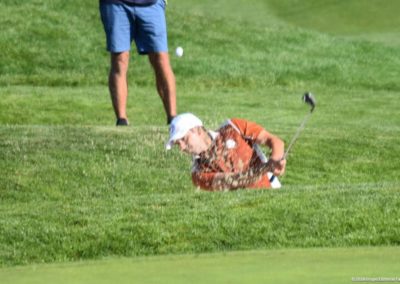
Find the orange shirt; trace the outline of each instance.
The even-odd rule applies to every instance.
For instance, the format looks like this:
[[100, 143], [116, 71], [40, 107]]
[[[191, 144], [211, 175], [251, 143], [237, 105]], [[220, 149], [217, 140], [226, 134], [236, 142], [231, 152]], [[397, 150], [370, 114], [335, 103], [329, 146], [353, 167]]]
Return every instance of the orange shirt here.
[[[220, 190], [226, 188], [213, 184], [214, 176], [218, 173], [242, 173], [255, 168], [263, 164], [265, 157], [263, 157], [257, 152], [256, 148], [255, 140], [263, 129], [263, 128], [256, 123], [237, 118], [229, 120], [217, 130], [216, 137], [213, 137], [213, 143], [207, 151], [200, 154], [194, 161], [192, 173], [192, 180], [195, 185], [205, 190]], [[257, 181], [249, 185], [248, 188], [270, 188], [271, 186], [266, 173]], [[237, 189], [233, 187], [229, 189]]]

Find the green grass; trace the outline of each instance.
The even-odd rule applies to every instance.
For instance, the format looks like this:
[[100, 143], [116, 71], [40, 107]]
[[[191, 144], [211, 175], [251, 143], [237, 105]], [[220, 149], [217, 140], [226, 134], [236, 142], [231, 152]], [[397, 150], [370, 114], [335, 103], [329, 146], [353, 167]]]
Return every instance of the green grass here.
[[[206, 194], [190, 193], [190, 188], [182, 182], [173, 185], [177, 193], [154, 193], [164, 186], [145, 181], [138, 172], [135, 185], [148, 188], [148, 193], [142, 193], [133, 186], [122, 186], [128, 179], [114, 173], [115, 183], [109, 185], [111, 177], [104, 181], [105, 185], [96, 189], [90, 184], [79, 184], [79, 192], [56, 192], [50, 188], [34, 194], [26, 191], [24, 198], [16, 198], [16, 192], [7, 197], [8, 205], [2, 205], [1, 211], [2, 215], [1, 256], [3, 263], [9, 265], [97, 258], [112, 255], [130, 256], [187, 253], [274, 248], [301, 247], [333, 247], [399, 245], [398, 234], [399, 192], [396, 184], [377, 184], [341, 185], [322, 187], [287, 186], [285, 190], [279, 191], [238, 192], [233, 194]], [[66, 187], [74, 187], [77, 181], [67, 181]]]
[[[400, 2], [391, 0], [392, 11], [374, 1], [360, 6], [361, 1], [329, 1], [328, 9], [314, 1], [302, 1], [303, 11], [300, 15], [296, 9], [298, 1], [170, 1], [168, 12], [170, 49], [180, 45], [186, 50], [183, 58], [171, 57], [177, 81], [179, 112], [190, 111], [198, 114], [209, 128], [215, 128], [227, 118], [237, 116], [258, 122], [288, 143], [308, 110], [299, 100], [306, 89], [316, 94], [318, 106], [289, 157], [283, 189], [278, 191], [243, 191], [211, 194], [196, 191], [190, 180], [190, 159], [176, 151], [167, 152], [163, 149], [168, 133], [161, 103], [155, 91], [153, 75], [146, 58], [133, 56], [130, 65], [130, 92], [128, 112], [132, 126], [122, 129], [116, 128], [106, 83], [109, 59], [104, 47], [104, 35], [98, 13], [97, 1], [30, 0], [21, 4], [6, 0], [0, 3], [0, 23], [3, 28], [0, 38], [0, 165], [0, 266], [85, 260], [109, 257], [199, 253], [240, 250], [330, 247], [347, 247], [370, 246], [399, 246], [400, 154], [400, 100], [400, 60], [395, 29], [398, 19], [391, 14]], [[357, 22], [347, 23], [357, 11]], [[372, 20], [370, 10], [379, 10]]]
[[[185, 50], [185, 56], [181, 59], [174, 57], [172, 62], [178, 81], [178, 90], [189, 88], [200, 93], [205, 89], [222, 91], [231, 88], [240, 88], [250, 91], [260, 88], [268, 88], [272, 86], [287, 86], [298, 89], [312, 88], [316, 85], [341, 86], [352, 89], [359, 87], [380, 90], [392, 90], [399, 91], [398, 74], [399, 57], [397, 47], [384, 46], [366, 41], [346, 41], [311, 31], [285, 25], [255, 23], [251, 21], [238, 22], [234, 17], [208, 17], [190, 10], [180, 8], [177, 2], [168, 7], [170, 43], [171, 49], [180, 44]], [[89, 86], [106, 84], [108, 56], [104, 48], [104, 35], [98, 13], [97, 1], [92, 1], [76, 4], [59, 0], [45, 1], [30, 1], [20, 5], [1, 3], [2, 25], [6, 27], [0, 46], [4, 51], [0, 56], [0, 85]], [[130, 77], [133, 91], [137, 87], [153, 87], [153, 78], [146, 59], [136, 57], [132, 59]], [[29, 22], [8, 15], [19, 14], [21, 9], [31, 10], [36, 16]], [[270, 8], [268, 16], [274, 10]], [[206, 2], [203, 7], [208, 7]]]
[[382, 43], [391, 46], [399, 46], [400, 42], [398, 39], [400, 32], [400, 21], [396, 11], [399, 4], [397, 0], [371, 0], [365, 1], [361, 0], [343, 1], [327, 1], [323, 2], [316, 0], [301, 1], [297, 0], [291, 0], [281, 1], [274, 0], [268, 1], [277, 16], [285, 22], [308, 29], [315, 30], [354, 39], [360, 39]]
[[362, 247], [349, 249], [308, 249], [255, 251], [243, 252], [233, 252], [222, 254], [186, 255], [159, 257], [144, 257], [133, 259], [110, 259], [94, 262], [85, 262], [19, 267], [0, 270], [0, 276], [5, 283], [24, 284], [43, 283], [83, 283], [87, 284], [94, 283], [186, 283], [232, 283], [342, 283], [358, 282], [362, 279], [366, 282], [389, 282], [393, 279], [398, 281], [398, 267], [397, 262], [400, 251], [398, 247], [382, 247], [378, 248]]

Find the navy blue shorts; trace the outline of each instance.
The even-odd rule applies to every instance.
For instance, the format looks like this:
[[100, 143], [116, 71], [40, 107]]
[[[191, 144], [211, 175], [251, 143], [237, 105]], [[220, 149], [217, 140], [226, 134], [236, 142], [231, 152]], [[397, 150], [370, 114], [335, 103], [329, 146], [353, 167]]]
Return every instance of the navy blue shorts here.
[[134, 6], [123, 4], [100, 3], [100, 12], [107, 40], [107, 50], [113, 53], [117, 53], [130, 50], [132, 41], [134, 40], [139, 54], [146, 54], [150, 52], [168, 52], [166, 19], [165, 16], [165, 0], [158, 0], [155, 4], [148, 6]]

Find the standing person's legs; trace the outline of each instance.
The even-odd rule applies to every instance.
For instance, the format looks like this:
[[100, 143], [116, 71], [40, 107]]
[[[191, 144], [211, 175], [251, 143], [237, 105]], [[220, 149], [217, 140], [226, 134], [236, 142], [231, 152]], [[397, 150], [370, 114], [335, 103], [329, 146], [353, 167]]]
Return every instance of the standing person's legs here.
[[170, 64], [169, 60], [167, 38], [167, 31], [165, 15], [165, 0], [159, 0], [156, 4], [144, 7], [119, 4], [101, 4], [100, 9], [103, 22], [107, 37], [107, 47], [111, 54], [111, 67], [109, 75], [109, 87], [114, 110], [118, 119], [117, 124], [121, 119], [127, 119], [126, 108], [128, 93], [127, 75], [129, 60], [129, 53], [131, 41], [134, 37], [139, 54], [148, 54], [152, 66], [155, 72], [157, 91], [162, 100], [167, 117], [169, 123], [176, 114], [176, 92], [175, 77]]
[[160, 97], [163, 103], [164, 108], [167, 115], [167, 121], [169, 125], [170, 121], [176, 116], [176, 90], [175, 77], [170, 64], [168, 52], [161, 52], [159, 53], [149, 53], [149, 59], [153, 68], [155, 73], [157, 90]]
[[117, 125], [128, 125], [126, 109], [128, 93], [127, 73], [129, 62], [129, 52], [131, 45], [132, 38], [131, 21], [131, 12], [128, 6], [122, 4], [100, 3], [100, 9], [101, 17], [106, 35], [107, 41], [107, 49], [110, 53], [111, 65], [109, 73], [108, 83], [113, 107], [117, 120]]
[[150, 62], [154, 70], [156, 81], [157, 91], [162, 101], [167, 117], [168, 124], [176, 114], [176, 90], [175, 77], [171, 67], [168, 53], [167, 32], [165, 13], [166, 4], [164, 0], [158, 0], [156, 4], [146, 7], [139, 7], [135, 10], [136, 22], [138, 28], [134, 34], [136, 44], [139, 54], [148, 54]]
[[129, 53], [127, 50], [126, 52], [116, 53], [111, 53], [111, 66], [109, 74], [109, 89], [110, 93], [115, 114], [117, 118], [117, 125], [123, 124], [121, 125], [127, 124], [127, 117], [126, 108], [128, 95], [128, 91], [127, 74], [129, 62]]

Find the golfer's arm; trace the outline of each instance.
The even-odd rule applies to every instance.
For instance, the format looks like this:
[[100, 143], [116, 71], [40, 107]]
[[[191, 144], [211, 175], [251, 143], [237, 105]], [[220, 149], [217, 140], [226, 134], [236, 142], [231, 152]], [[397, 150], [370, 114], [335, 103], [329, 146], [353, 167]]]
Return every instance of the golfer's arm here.
[[283, 158], [284, 154], [284, 142], [279, 138], [278, 137], [271, 134], [265, 130], [262, 130], [259, 134], [255, 140], [256, 143], [261, 145], [265, 145], [271, 149], [270, 159], [274, 161], [279, 161]]

